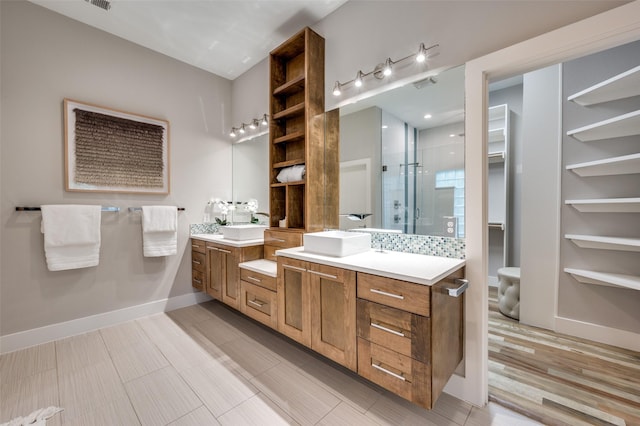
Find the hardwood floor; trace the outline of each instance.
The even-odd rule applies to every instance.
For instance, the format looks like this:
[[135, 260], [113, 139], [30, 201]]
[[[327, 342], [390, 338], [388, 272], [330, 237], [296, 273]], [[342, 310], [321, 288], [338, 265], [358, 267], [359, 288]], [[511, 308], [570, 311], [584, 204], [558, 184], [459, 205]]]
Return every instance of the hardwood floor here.
[[489, 296], [489, 399], [548, 425], [640, 425], [640, 353], [565, 335], [558, 334], [542, 329], [524, 325], [501, 314], [497, 308], [497, 289], [491, 289]]
[[480, 409], [446, 394], [441, 395], [432, 411], [428, 411], [409, 403], [251, 320], [214, 301], [152, 316], [10, 353], [0, 355], [0, 424], [49, 405], [64, 408], [47, 422], [47, 426], [66, 425], [180, 426], [251, 425], [260, 426], [293, 425], [351, 426], [401, 425], [406, 426], [529, 426], [537, 423], [494, 403]]

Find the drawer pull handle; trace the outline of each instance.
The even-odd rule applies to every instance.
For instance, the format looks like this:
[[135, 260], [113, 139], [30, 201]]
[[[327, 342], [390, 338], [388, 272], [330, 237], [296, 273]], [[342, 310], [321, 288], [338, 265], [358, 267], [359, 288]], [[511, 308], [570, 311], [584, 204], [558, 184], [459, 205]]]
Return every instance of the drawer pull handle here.
[[294, 266], [290, 265], [284, 265], [282, 266], [286, 269], [289, 269], [302, 272], [306, 272], [308, 271], [304, 268]]
[[396, 331], [378, 324], [374, 322], [370, 322], [370, 326], [389, 333], [402, 337], [405, 337], [405, 334], [401, 332]]
[[262, 281], [259, 279], [251, 276], [247, 276], [246, 278], [253, 281], [260, 283]]
[[222, 252], [225, 253], [230, 254], [231, 252], [232, 251], [221, 249], [217, 249], [217, 250]]
[[201, 262], [196, 260], [192, 260], [192, 263], [200, 265], [201, 263]]
[[405, 381], [406, 381], [405, 377], [403, 377], [403, 376], [390, 371], [386, 369], [379, 365], [373, 363], [370, 365], [374, 368], [400, 380]]
[[287, 241], [283, 239], [274, 238], [271, 238], [270, 241], [273, 241], [283, 243]]
[[456, 288], [447, 288], [448, 294], [450, 296], [454, 297], [458, 297], [465, 292], [468, 287], [469, 283], [469, 281], [465, 279], [455, 279], [455, 284], [459, 286]]
[[257, 300], [248, 300], [248, 304], [249, 303], [258, 307], [258, 308], [262, 308], [265, 304], [265, 303], [260, 301], [256, 299]]
[[392, 293], [389, 293], [381, 290], [375, 289], [370, 289], [370, 292], [377, 294], [378, 294], [391, 297], [398, 299], [404, 300], [404, 297], [405, 296]]
[[200, 248], [200, 245], [192, 244], [192, 248]]
[[338, 279], [338, 277], [334, 275], [324, 273], [311, 270], [308, 270], [308, 272], [319, 276], [336, 280]]
[[219, 249], [215, 247], [210, 246], [206, 246], [207, 249], [212, 250], [219, 251]]
[[194, 278], [193, 281], [199, 284], [202, 284], [202, 281]]

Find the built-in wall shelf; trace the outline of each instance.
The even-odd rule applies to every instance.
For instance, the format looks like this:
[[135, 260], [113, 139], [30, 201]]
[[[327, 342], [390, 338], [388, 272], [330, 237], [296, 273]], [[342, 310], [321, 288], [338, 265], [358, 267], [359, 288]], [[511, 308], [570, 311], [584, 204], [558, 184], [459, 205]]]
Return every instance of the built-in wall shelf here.
[[625, 251], [640, 252], [640, 238], [626, 238], [590, 235], [565, 234], [565, 238], [570, 240], [579, 247], [583, 248], [612, 250]]
[[596, 104], [640, 95], [640, 65], [627, 71], [610, 78], [572, 95], [567, 99], [583, 106], [587, 106]]
[[298, 141], [300, 140], [304, 140], [305, 135], [304, 131], [300, 131], [282, 136], [274, 139], [273, 142], [275, 144]]
[[618, 213], [640, 213], [640, 198], [611, 198], [609, 199], [594, 199], [572, 200], [566, 200], [564, 204], [571, 205], [579, 211], [581, 212]]
[[579, 269], [565, 268], [564, 271], [570, 274], [578, 281], [582, 283], [624, 288], [640, 290], [640, 277], [628, 275], [600, 272]]
[[500, 222], [489, 222], [488, 225], [489, 229], [495, 229], [499, 230], [504, 231], [505, 227], [504, 223]]
[[305, 79], [303, 74], [293, 79], [280, 86], [274, 90], [273, 94], [277, 96], [280, 95], [287, 95], [303, 90], [305, 86]]
[[287, 118], [292, 118], [304, 114], [305, 108], [305, 103], [301, 102], [286, 109], [277, 113], [273, 114], [273, 119], [277, 120]]
[[271, 187], [274, 188], [290, 186], [294, 186], [305, 185], [305, 181], [303, 180], [299, 181], [296, 181], [279, 183], [275, 183], [271, 184]]
[[506, 129], [504, 128], [498, 128], [490, 130], [489, 131], [489, 143], [502, 142], [505, 140], [505, 135]]
[[292, 160], [291, 160], [275, 163], [272, 166], [274, 169], [287, 167], [296, 165], [300, 165], [305, 164], [305, 160], [303, 159], [294, 159]]
[[634, 174], [640, 173], [640, 153], [611, 158], [569, 165], [565, 168], [571, 171], [582, 177], [598, 176], [615, 175]]
[[636, 135], [640, 134], [640, 110], [637, 110], [595, 123], [576, 129], [568, 131], [567, 135], [575, 138], [583, 142], [622, 137]]
[[488, 154], [488, 159], [490, 164], [493, 163], [501, 163], [505, 161], [505, 154], [504, 150], [499, 152], [492, 152]]

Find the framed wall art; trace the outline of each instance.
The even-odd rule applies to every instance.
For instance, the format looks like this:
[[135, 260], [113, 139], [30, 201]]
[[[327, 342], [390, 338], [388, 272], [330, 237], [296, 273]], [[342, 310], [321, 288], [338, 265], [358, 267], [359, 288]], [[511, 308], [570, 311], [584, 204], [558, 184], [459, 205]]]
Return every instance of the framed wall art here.
[[64, 98], [65, 148], [65, 168], [66, 190], [73, 191], [164, 194], [169, 194], [170, 187], [169, 140], [169, 125], [168, 121], [79, 102]]

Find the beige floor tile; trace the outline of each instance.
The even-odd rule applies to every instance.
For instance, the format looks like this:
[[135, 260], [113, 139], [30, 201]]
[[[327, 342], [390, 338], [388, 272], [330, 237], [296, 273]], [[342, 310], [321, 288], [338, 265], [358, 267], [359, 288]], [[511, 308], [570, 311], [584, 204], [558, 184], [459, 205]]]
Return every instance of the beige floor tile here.
[[258, 391], [251, 383], [241, 376], [239, 371], [234, 371], [232, 366], [219, 364], [205, 368], [195, 367], [180, 373], [184, 379], [216, 418], [256, 394]]
[[208, 310], [199, 304], [190, 306], [168, 312], [167, 313], [168, 316], [177, 322], [183, 325], [194, 325], [199, 323], [213, 318], [215, 316]]
[[112, 353], [112, 359], [120, 377], [123, 382], [127, 382], [131, 380], [168, 366], [169, 362], [153, 344], [147, 342], [134, 345], [126, 349], [122, 349]]
[[357, 375], [356, 373], [323, 359], [315, 359], [306, 363], [299, 369], [317, 383], [351, 406], [359, 412], [364, 413], [373, 405], [380, 395], [376, 387]]
[[262, 394], [257, 394], [228, 412], [218, 418], [221, 425], [226, 426], [236, 426], [240, 425], [249, 426], [258, 426], [299, 425], [296, 422], [271, 400]]
[[0, 404], [0, 424], [20, 416], [24, 417], [36, 410], [52, 406], [60, 406], [59, 397], [57, 376], [56, 369], [50, 370], [30, 375], [20, 380], [2, 381]]
[[[65, 417], [64, 426], [130, 426], [141, 425], [127, 395], [114, 399], [94, 409], [88, 409], [73, 418]], [[49, 426], [49, 421], [46, 425]]]
[[372, 426], [377, 425], [377, 423], [345, 402], [342, 402], [321, 420], [316, 424], [319, 426]]
[[60, 406], [64, 408], [63, 417], [67, 419], [72, 419], [94, 410], [116, 399], [126, 397], [126, 393], [115, 368], [110, 360], [82, 368], [69, 374], [58, 375], [60, 398]]
[[171, 423], [167, 426], [216, 426], [221, 425], [216, 419], [209, 411], [205, 406], [202, 406]]
[[148, 337], [136, 321], [130, 321], [125, 323], [99, 330], [107, 348], [111, 353], [139, 344], [149, 341]]
[[199, 323], [195, 326], [198, 331], [216, 346], [220, 346], [237, 339], [241, 338], [242, 334], [241, 332], [218, 318], [213, 318]]
[[138, 319], [135, 321], [144, 331], [147, 336], [153, 341], [162, 340], [169, 336], [178, 336], [184, 334], [182, 328], [172, 319], [167, 314], [161, 313]]
[[442, 393], [436, 402], [436, 403], [432, 411], [443, 416], [459, 424], [464, 424], [472, 408], [471, 404], [454, 397], [446, 393]]
[[282, 363], [261, 374], [250, 381], [264, 394], [298, 422], [305, 425], [316, 423], [332, 410], [340, 402], [338, 398], [300, 371]]
[[491, 402], [483, 408], [472, 407], [470, 414], [464, 426], [531, 426], [542, 425], [542, 424], [505, 408], [497, 404]]
[[110, 360], [109, 354], [102, 338], [100, 332], [96, 331], [71, 337], [56, 341], [56, 352], [58, 373], [62, 375], [74, 372], [87, 366]]
[[0, 382], [3, 384], [13, 380], [19, 380], [34, 374], [42, 373], [42, 372], [56, 368], [55, 342], [51, 342], [9, 353], [0, 355]]
[[181, 417], [199, 407], [202, 403], [180, 376], [172, 367], [167, 367], [131, 381], [125, 384], [126, 391], [140, 420], [143, 425], [164, 425]]
[[281, 359], [268, 349], [254, 341], [252, 341], [244, 339], [237, 339], [227, 343], [221, 347], [221, 351], [228, 356], [239, 369], [245, 378], [249, 379], [264, 372], [265, 371], [280, 363]]
[[365, 415], [381, 425], [418, 425], [425, 426], [429, 425], [438, 426], [448, 426], [461, 425], [465, 423], [457, 423], [433, 411], [424, 409], [388, 392], [383, 392], [379, 398]]

